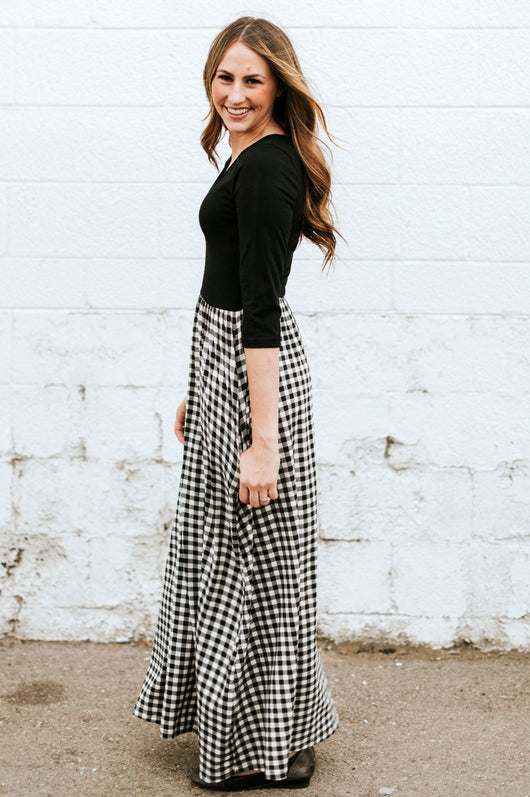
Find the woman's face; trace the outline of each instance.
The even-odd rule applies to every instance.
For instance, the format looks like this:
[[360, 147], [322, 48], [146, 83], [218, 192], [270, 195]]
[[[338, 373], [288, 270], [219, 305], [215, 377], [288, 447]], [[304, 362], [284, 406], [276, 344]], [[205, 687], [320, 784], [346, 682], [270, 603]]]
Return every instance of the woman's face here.
[[212, 98], [217, 112], [231, 135], [263, 135], [273, 116], [274, 101], [280, 93], [277, 80], [271, 70], [267, 60], [242, 43], [236, 42], [228, 48], [220, 62], [211, 85]]

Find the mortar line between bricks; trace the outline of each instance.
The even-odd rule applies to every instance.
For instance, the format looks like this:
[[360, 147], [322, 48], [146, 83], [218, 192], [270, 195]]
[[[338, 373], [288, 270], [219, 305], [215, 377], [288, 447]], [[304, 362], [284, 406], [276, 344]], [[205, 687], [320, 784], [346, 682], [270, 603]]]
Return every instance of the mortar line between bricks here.
[[[176, 179], [152, 180], [99, 180], [88, 177], [86, 180], [56, 180], [43, 178], [38, 180], [24, 179], [12, 179], [8, 178], [1, 181], [3, 185], [38, 186], [42, 185], [49, 186], [108, 186], [120, 187], [139, 186], [156, 186], [162, 188], [169, 186], [173, 187], [200, 186], [208, 187], [211, 183], [205, 179], [196, 181]], [[486, 188], [499, 189], [503, 188], [530, 189], [530, 182], [509, 182], [503, 183], [499, 182], [491, 183], [482, 182], [466, 183], [422, 181], [408, 182], [397, 181], [393, 182], [379, 181], [356, 181], [352, 180], [344, 181], [336, 180], [334, 184], [335, 188], [342, 186], [404, 188], [446, 188], [463, 189]]]
[[[333, 310], [315, 310], [310, 308], [304, 309], [291, 299], [291, 303], [296, 310], [297, 314], [304, 317], [317, 318], [327, 317], [336, 318], [343, 316], [361, 318], [423, 319], [421, 318], [471, 320], [487, 320], [526, 321], [530, 319], [530, 313], [522, 313], [502, 312], [496, 313], [486, 312], [482, 313], [465, 311], [459, 312], [423, 312], [416, 310], [394, 310], [390, 308], [379, 308], [364, 310], [353, 310], [349, 308]], [[95, 306], [43, 307], [39, 305], [22, 307], [0, 307], [0, 313], [37, 314], [47, 315], [56, 314], [75, 314], [91, 316], [117, 314], [126, 314], [149, 317], [158, 317], [170, 314], [185, 313], [192, 314], [194, 309], [193, 305], [183, 306], [160, 306], [154, 305], [145, 307], [131, 306]]]
[[[530, 31], [530, 25], [505, 25], [489, 26], [472, 23], [468, 25], [451, 26], [447, 25], [421, 25], [410, 26], [399, 23], [394, 25], [328, 25], [319, 23], [312, 25], [304, 25], [288, 24], [284, 26], [286, 31], [305, 31], [312, 32], [316, 29], [328, 31], [389, 31], [401, 33], [414, 32], [419, 32], [435, 33], [439, 31], [450, 32], [484, 32], [509, 31], [522, 32]], [[96, 32], [129, 32], [135, 34], [146, 32], [161, 33], [176, 33], [205, 32], [212, 31], [214, 35], [218, 32], [218, 26], [211, 25], [203, 26], [153, 26], [143, 25], [135, 27], [131, 26], [120, 26], [102, 25], [88, 20], [86, 25], [63, 26], [59, 24], [49, 25], [0, 25], [0, 30], [7, 31], [36, 31], [67, 32], [74, 31], [90, 33]]]
[[[510, 104], [478, 104], [471, 106], [467, 103], [454, 105], [448, 104], [429, 105], [423, 104], [365, 104], [341, 105], [343, 104], [322, 103], [324, 109], [362, 110], [375, 111], [399, 109], [415, 111], [430, 110], [443, 112], [458, 111], [474, 114], [477, 110], [486, 111], [510, 110], [524, 112], [530, 112], [530, 104], [526, 103]], [[0, 102], [0, 109], [15, 109], [13, 110], [38, 108], [53, 109], [108, 109], [118, 110], [125, 109], [152, 109], [160, 111], [179, 110], [178, 104], [174, 103], [81, 103], [28, 103], [16, 102]], [[202, 113], [205, 109], [200, 107], [198, 110]]]
[[[40, 261], [49, 259], [51, 263], [62, 260], [69, 262], [73, 261], [103, 264], [113, 261], [126, 263], [135, 262], [148, 264], [157, 263], [186, 263], [203, 264], [203, 257], [186, 257], [169, 255], [139, 256], [102, 255], [93, 257], [87, 254], [66, 256], [49, 254], [5, 254], [2, 259], [13, 261]], [[349, 257], [351, 258], [340, 258], [341, 264], [371, 264], [396, 265], [423, 264], [445, 264], [466, 265], [470, 264], [479, 266], [486, 265], [502, 266], [507, 265], [520, 265], [525, 266], [530, 264], [530, 259], [514, 259], [506, 258], [493, 260], [458, 258], [416, 258], [404, 257], [399, 259], [389, 258]], [[303, 263], [308, 263], [314, 265], [320, 265], [321, 261], [318, 257], [313, 258], [295, 254], [293, 261], [294, 266], [298, 267]], [[331, 272], [330, 276], [335, 273]]]

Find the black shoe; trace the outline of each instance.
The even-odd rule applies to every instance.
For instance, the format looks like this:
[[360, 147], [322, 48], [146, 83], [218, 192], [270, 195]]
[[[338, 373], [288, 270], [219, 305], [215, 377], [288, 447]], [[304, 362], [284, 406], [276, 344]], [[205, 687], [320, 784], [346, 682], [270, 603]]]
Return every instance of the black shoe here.
[[311, 747], [297, 752], [290, 760], [287, 777], [276, 781], [268, 780], [262, 771], [246, 775], [236, 775], [219, 782], [207, 783], [200, 779], [198, 769], [191, 773], [191, 782], [206, 789], [222, 791], [239, 791], [266, 788], [306, 788], [309, 784], [315, 768], [315, 750]]

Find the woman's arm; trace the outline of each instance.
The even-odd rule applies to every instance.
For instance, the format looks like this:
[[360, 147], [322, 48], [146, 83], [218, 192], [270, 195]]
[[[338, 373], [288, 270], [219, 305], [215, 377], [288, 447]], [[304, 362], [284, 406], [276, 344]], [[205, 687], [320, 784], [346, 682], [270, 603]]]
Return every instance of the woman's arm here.
[[240, 484], [239, 499], [255, 508], [266, 505], [265, 501], [260, 502], [260, 498], [273, 500], [278, 497], [277, 484], [280, 462], [278, 436], [279, 382], [279, 348], [245, 348], [245, 353], [249, 390], [252, 430], [252, 445], [240, 454]]

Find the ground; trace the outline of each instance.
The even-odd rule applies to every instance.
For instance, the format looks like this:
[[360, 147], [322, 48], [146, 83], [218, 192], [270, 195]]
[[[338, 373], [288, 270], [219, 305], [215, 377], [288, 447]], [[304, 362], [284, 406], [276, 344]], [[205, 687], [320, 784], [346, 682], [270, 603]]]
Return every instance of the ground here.
[[[321, 656], [340, 715], [340, 728], [333, 736], [316, 746], [317, 767], [309, 788], [302, 792], [309, 797], [370, 797], [388, 793], [399, 797], [503, 797], [530, 797], [530, 708], [529, 655], [513, 653], [483, 653], [466, 647], [440, 651], [387, 647], [382, 650], [360, 651], [353, 645], [336, 645], [320, 640]], [[131, 713], [149, 660], [150, 648], [145, 644], [50, 643], [5, 639], [0, 642], [0, 793], [17, 797], [98, 797], [155, 795], [159, 797], [212, 794], [190, 784], [189, 774], [198, 764], [197, 736], [189, 733], [170, 741], [160, 739], [158, 726], [135, 719]], [[252, 791], [257, 797], [271, 791]]]

